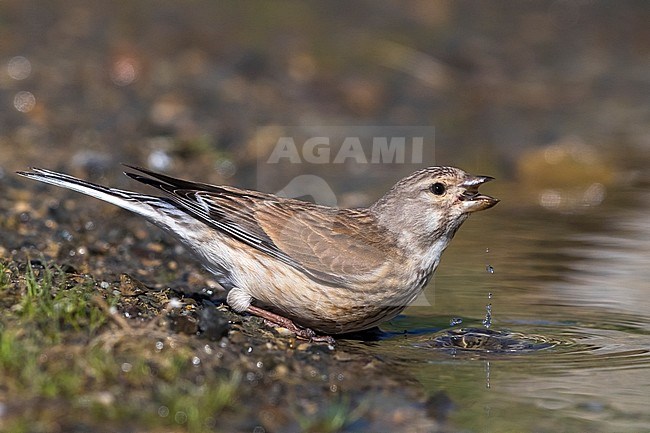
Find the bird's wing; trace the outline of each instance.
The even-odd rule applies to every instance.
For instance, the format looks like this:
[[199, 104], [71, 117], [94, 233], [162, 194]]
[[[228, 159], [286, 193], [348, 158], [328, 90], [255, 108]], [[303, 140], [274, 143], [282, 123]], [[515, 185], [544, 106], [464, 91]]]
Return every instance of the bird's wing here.
[[125, 173], [132, 178], [167, 192], [173, 202], [208, 225], [231, 236], [236, 239], [303, 272], [312, 278], [326, 284], [351, 287], [361, 282], [375, 281], [385, 276], [389, 268], [388, 258], [395, 258], [396, 251], [383, 241], [386, 235], [372, 221], [372, 216], [365, 210], [334, 209], [295, 200], [284, 199], [273, 195], [230, 187], [202, 184], [180, 180], [141, 168], [130, 167], [147, 175]]
[[259, 226], [278, 248], [318, 277], [330, 281], [342, 279], [346, 286], [352, 286], [358, 283], [375, 281], [384, 277], [395, 254], [389, 247], [385, 238], [386, 234], [381, 231], [367, 212], [319, 207], [307, 205], [293, 206], [286, 202], [272, 202], [264, 201], [257, 204], [254, 215]]

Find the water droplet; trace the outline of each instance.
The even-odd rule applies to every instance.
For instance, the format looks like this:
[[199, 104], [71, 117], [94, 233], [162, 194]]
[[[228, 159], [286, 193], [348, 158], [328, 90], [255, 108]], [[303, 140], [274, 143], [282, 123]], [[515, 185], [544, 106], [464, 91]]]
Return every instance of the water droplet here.
[[126, 373], [130, 372], [132, 369], [132, 364], [127, 362], [123, 362], [121, 366], [121, 370]]
[[453, 317], [450, 321], [450, 326], [455, 326], [461, 324], [463, 321], [463, 319], [458, 317]]
[[486, 265], [486, 271], [491, 274], [495, 273], [494, 272], [494, 268], [490, 265], [488, 265], [490, 264]]
[[486, 248], [485, 252], [488, 253], [489, 253], [489, 248]]
[[489, 292], [488, 295], [488, 299], [492, 299], [492, 295], [493, 296], [491, 292]]
[[157, 351], [161, 351], [164, 347], [164, 343], [162, 341], [158, 341], [155, 343], [155, 347]]
[[196, 366], [200, 365], [201, 361], [199, 357], [195, 356], [192, 359], [192, 363], [195, 367]]
[[490, 328], [492, 319], [492, 309], [491, 304], [487, 304], [486, 307], [486, 314], [485, 318], [482, 323], [486, 328]]
[[247, 353], [252, 353], [253, 349], [252, 346], [249, 346], [247, 349]]
[[258, 361], [256, 364], [257, 368], [261, 368], [263, 367], [263, 363], [262, 361]]

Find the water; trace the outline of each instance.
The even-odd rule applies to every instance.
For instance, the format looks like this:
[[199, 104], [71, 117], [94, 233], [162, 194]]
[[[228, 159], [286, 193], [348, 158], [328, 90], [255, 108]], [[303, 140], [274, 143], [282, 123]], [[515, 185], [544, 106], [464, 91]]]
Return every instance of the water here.
[[444, 391], [454, 403], [449, 419], [453, 431], [484, 432], [650, 432], [650, 216], [650, 194], [639, 190], [609, 191], [615, 198], [598, 207], [571, 214], [545, 212], [531, 204], [509, 203], [507, 192], [495, 195], [506, 199], [495, 209], [473, 216], [460, 231], [445, 255], [435, 278], [426, 290], [423, 301], [383, 328], [394, 332], [378, 343], [356, 343], [391, 360], [417, 379], [431, 395]]
[[[493, 304], [489, 303], [486, 306], [486, 313], [485, 317], [482, 322], [483, 324], [486, 328], [490, 328], [490, 327], [492, 323], [492, 305]], [[488, 299], [492, 299], [492, 295], [490, 292], [488, 295]]]

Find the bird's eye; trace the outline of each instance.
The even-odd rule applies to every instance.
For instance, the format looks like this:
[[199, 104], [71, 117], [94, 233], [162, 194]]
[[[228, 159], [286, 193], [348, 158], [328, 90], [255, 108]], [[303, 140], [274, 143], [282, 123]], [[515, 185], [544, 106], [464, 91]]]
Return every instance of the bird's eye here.
[[435, 183], [430, 186], [430, 191], [435, 195], [442, 195], [445, 193], [446, 189], [445, 185], [439, 182]]

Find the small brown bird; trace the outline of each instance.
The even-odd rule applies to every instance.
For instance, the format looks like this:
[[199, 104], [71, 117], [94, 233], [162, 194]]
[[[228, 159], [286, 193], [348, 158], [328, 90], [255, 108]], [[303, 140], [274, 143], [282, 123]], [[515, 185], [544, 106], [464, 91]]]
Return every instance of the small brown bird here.
[[291, 330], [301, 337], [314, 338], [316, 333], [337, 334], [365, 330], [395, 317], [420, 294], [438, 265], [441, 255], [458, 229], [471, 212], [487, 209], [497, 204], [499, 200], [478, 192], [479, 186], [493, 178], [486, 176], [472, 176], [454, 167], [430, 167], [417, 171], [403, 179], [369, 208], [339, 209], [228, 186], [216, 186], [177, 179], [142, 168], [127, 166], [138, 173], [125, 172], [128, 177], [166, 192], [165, 198], [100, 186], [65, 174], [38, 168], [18, 174], [32, 179], [77, 191], [116, 205], [140, 215], [174, 236], [199, 258], [202, 263], [228, 292], [227, 303], [237, 312], [248, 312]]

